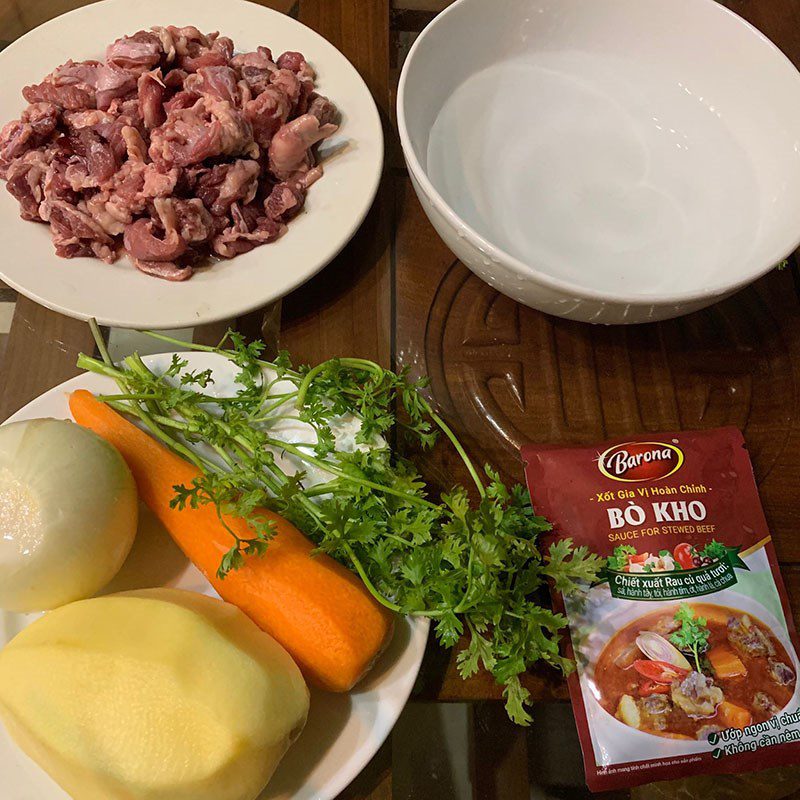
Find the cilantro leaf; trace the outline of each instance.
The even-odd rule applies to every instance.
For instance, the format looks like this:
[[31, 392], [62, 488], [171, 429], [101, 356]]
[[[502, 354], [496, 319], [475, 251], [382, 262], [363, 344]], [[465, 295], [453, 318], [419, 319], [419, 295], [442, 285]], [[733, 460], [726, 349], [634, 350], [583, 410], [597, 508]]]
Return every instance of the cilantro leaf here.
[[628, 563], [628, 556], [637, 554], [636, 548], [631, 545], [620, 545], [614, 548], [612, 555], [607, 558], [607, 568], [616, 571], [622, 571]]
[[714, 560], [724, 560], [727, 558], [728, 548], [722, 543], [714, 539], [705, 546], [702, 551], [702, 555], [710, 558]]
[[505, 707], [509, 717], [515, 723], [523, 726], [528, 725], [532, 722], [532, 718], [525, 708], [530, 698], [530, 692], [522, 686], [517, 674], [506, 681], [503, 693], [505, 701]]
[[674, 620], [680, 624], [680, 628], [671, 634], [669, 640], [679, 649], [693, 654], [697, 671], [701, 672], [700, 661], [700, 656], [707, 650], [710, 633], [706, 619], [695, 614], [691, 607], [685, 603], [680, 605], [674, 616]]
[[602, 557], [589, 551], [588, 547], [584, 545], [575, 548], [571, 539], [562, 539], [550, 545], [546, 560], [546, 564], [543, 568], [543, 573], [553, 579], [556, 589], [562, 593], [569, 594], [584, 588], [594, 580], [602, 567]]

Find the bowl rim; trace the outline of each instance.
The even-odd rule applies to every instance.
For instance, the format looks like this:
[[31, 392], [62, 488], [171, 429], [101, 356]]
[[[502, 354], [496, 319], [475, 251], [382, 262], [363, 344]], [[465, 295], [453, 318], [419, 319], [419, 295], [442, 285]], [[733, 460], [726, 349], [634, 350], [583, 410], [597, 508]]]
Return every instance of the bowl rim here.
[[[611, 304], [666, 306], [673, 304], [681, 304], [712, 298], [723, 299], [759, 279], [774, 269], [800, 246], [800, 219], [793, 240], [780, 248], [773, 259], [767, 259], [768, 265], [733, 281], [713, 284], [707, 287], [668, 294], [650, 293], [620, 294], [589, 288], [576, 283], [555, 277], [525, 262], [486, 239], [457, 214], [433, 185], [418, 159], [410, 138], [406, 122], [406, 87], [410, 66], [419, 48], [430, 32], [461, 7], [477, 0], [457, 0], [437, 15], [424, 29], [411, 46], [404, 62], [399, 79], [396, 104], [397, 124], [403, 154], [410, 173], [434, 207], [454, 229], [464, 233], [481, 252], [511, 269], [520, 277], [534, 279], [547, 288], [572, 295], [577, 299], [588, 299]], [[713, 0], [695, 0], [703, 5], [713, 7], [715, 11], [731, 17], [771, 51], [794, 75], [800, 91], [800, 71], [779, 47], [757, 28], [738, 14]]]

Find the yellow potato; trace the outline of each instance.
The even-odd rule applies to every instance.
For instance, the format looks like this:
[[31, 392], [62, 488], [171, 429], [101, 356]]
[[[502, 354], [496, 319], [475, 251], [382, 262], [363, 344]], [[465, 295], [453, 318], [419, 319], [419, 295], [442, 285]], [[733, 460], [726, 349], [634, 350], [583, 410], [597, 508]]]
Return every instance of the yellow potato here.
[[80, 601], [52, 611], [20, 633], [0, 653], [0, 713], [15, 741], [76, 800], [255, 800], [305, 723], [309, 701], [308, 690], [298, 668], [283, 648], [234, 606], [193, 593], [166, 589], [151, 589]]
[[617, 717], [627, 725], [637, 729], [641, 728], [641, 717], [639, 709], [635, 701], [631, 696], [626, 694], [620, 698], [617, 711]]

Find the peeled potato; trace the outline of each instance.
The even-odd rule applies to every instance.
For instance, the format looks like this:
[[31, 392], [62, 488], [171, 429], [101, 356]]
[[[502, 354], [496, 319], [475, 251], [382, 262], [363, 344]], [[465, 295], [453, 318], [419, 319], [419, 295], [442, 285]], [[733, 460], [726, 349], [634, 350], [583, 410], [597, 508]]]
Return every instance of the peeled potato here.
[[617, 711], [617, 717], [627, 725], [638, 729], [641, 725], [641, 717], [639, 709], [635, 701], [631, 696], [626, 694], [620, 698]]
[[0, 713], [13, 739], [76, 800], [255, 800], [267, 783], [283, 755], [301, 731], [308, 712], [309, 694], [300, 672], [288, 654], [235, 606], [194, 593], [165, 589], [151, 589], [80, 601], [54, 610], [21, 632], [0, 653]]
[[96, 434], [71, 422], [52, 419], [37, 419], [0, 426], [0, 608], [21, 612], [49, 609], [94, 595], [116, 575], [130, 551], [137, 529], [137, 497], [135, 484], [129, 468], [117, 450]]

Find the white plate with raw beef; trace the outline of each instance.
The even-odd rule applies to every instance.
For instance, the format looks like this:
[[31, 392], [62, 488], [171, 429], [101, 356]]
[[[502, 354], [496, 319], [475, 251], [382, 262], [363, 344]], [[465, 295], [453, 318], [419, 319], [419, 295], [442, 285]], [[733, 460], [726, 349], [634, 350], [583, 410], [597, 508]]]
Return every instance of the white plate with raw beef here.
[[[0, 278], [33, 300], [67, 315], [121, 327], [177, 328], [231, 318], [275, 300], [309, 279], [336, 255], [356, 231], [374, 199], [383, 163], [383, 135], [375, 103], [357, 71], [331, 43], [290, 17], [242, 0], [136, 0], [105, 0], [54, 19], [25, 35], [1, 53], [0, 124], [23, 119], [0, 134], [0, 169], [11, 192], [0, 191], [0, 235], [4, 242]], [[110, 43], [155, 29], [105, 52]], [[79, 63], [51, 73], [70, 60]]]

